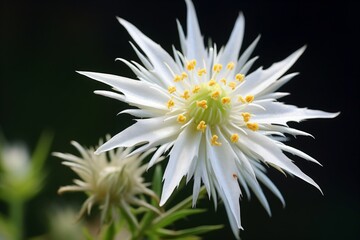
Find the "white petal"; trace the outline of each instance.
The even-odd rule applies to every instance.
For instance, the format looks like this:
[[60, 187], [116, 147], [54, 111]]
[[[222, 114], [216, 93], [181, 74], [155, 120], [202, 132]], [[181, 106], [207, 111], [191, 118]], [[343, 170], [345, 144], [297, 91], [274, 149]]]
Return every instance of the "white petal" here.
[[159, 85], [166, 87], [171, 84], [171, 81], [173, 77], [169, 71], [166, 67], [164, 63], [168, 64], [173, 70], [179, 71], [174, 61], [168, 53], [159, 45], [146, 36], [133, 25], [125, 20], [120, 18], [117, 18], [119, 22], [123, 25], [134, 40], [138, 45], [144, 52], [153, 66], [155, 71], [158, 73], [161, 78], [162, 82], [159, 82]]
[[255, 48], [257, 44], [260, 39], [260, 34], [251, 44], [244, 52], [239, 59], [236, 66], [235, 72], [241, 72], [241, 70], [244, 66], [250, 57]]
[[313, 162], [321, 166], [322, 166], [319, 162], [307, 154], [297, 149], [290, 146], [288, 146], [282, 143], [278, 143], [278, 147], [279, 146], [281, 150], [288, 152], [305, 159], [309, 161]]
[[318, 110], [313, 110], [305, 108], [299, 108], [295, 106], [291, 105], [287, 105], [279, 102], [265, 102], [261, 104], [266, 110], [266, 111], [259, 109], [253, 109], [252, 112], [254, 115], [252, 121], [260, 123], [269, 123], [280, 124], [285, 125], [287, 122], [292, 121], [298, 122], [306, 119], [323, 118], [332, 118], [336, 117], [339, 113], [330, 113]]
[[231, 212], [236, 221], [238, 229], [241, 227], [240, 214], [240, 208], [239, 199], [241, 193], [237, 178], [233, 175], [237, 173], [235, 161], [236, 157], [233, 152], [230, 145], [220, 132], [216, 132], [219, 136], [219, 141], [223, 144], [220, 146], [214, 146], [210, 145], [209, 141], [211, 137], [210, 130], [207, 129], [207, 146], [208, 158], [210, 159], [211, 165], [215, 175], [216, 180], [220, 188], [220, 192], [223, 191], [225, 199], [222, 200], [228, 202]]
[[314, 186], [321, 191], [320, 187], [308, 176], [301, 171], [279, 148], [276, 143], [267, 137], [255, 132], [248, 131], [248, 135], [241, 138], [238, 140], [245, 146], [258, 155], [262, 161], [272, 164], [279, 167], [287, 172], [296, 176]]
[[259, 93], [265, 89], [272, 84], [280, 77], [292, 66], [305, 50], [304, 46], [289, 56], [285, 59], [279, 62], [275, 63], [270, 67], [268, 69], [264, 70], [260, 68], [250, 74], [246, 77], [246, 81], [241, 85], [241, 88], [237, 88], [237, 93], [241, 95], [246, 95], [250, 94], [255, 95]]
[[164, 183], [160, 203], [161, 207], [168, 199], [174, 190], [180, 182], [183, 176], [187, 174], [192, 161], [196, 161], [198, 155], [200, 142], [202, 133], [199, 131], [194, 131], [193, 126], [189, 126], [182, 131], [179, 135], [170, 153], [170, 158], [165, 170], [163, 180], [164, 178]]
[[283, 205], [284, 207], [285, 205], [285, 201], [281, 193], [278, 189], [273, 183], [266, 175], [266, 174], [259, 169], [255, 167], [254, 166], [256, 174], [256, 175], [259, 181], [261, 182], [270, 190], [277, 196]]
[[186, 45], [187, 49], [185, 53], [186, 56], [189, 60], [194, 59], [199, 63], [202, 63], [203, 59], [206, 59], [205, 50], [205, 49], [198, 22], [194, 6], [191, 0], [186, 0], [187, 10], [187, 34]]
[[225, 47], [223, 52], [219, 58], [219, 63], [226, 65], [227, 63], [232, 62], [236, 62], [238, 58], [239, 52], [242, 44], [243, 38], [244, 33], [245, 23], [244, 17], [242, 13], [240, 13], [236, 21], [230, 37]]
[[134, 105], [139, 106], [145, 106], [149, 108], [162, 110], [167, 112], [166, 102], [168, 101], [168, 97], [153, 85], [148, 83], [123, 77], [110, 74], [99, 73], [93, 72], [77, 72], [79, 73], [93, 79], [111, 86], [125, 95], [125, 101]]
[[164, 122], [164, 117], [156, 117], [158, 118], [142, 119], [138, 120], [135, 124], [127, 128], [118, 134], [113, 137], [108, 141], [98, 148], [95, 153], [98, 154], [102, 152], [110, 150], [119, 147], [129, 147], [136, 146], [142, 144], [146, 144], [135, 150], [132, 154], [134, 154], [168, 142], [172, 140], [179, 132], [179, 128], [178, 124], [170, 121]]
[[278, 80], [276, 81], [268, 87], [259, 93], [258, 96], [260, 95], [263, 99], [264, 98], [263, 95], [272, 93], [276, 91], [282, 86], [292, 79], [294, 77], [298, 75], [300, 73], [290, 73], [292, 74], [288, 74], [282, 77]]

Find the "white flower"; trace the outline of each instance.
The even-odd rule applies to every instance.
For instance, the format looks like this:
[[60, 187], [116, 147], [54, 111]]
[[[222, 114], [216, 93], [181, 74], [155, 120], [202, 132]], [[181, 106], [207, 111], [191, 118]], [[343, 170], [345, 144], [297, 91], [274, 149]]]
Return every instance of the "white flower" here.
[[187, 175], [187, 180], [194, 179], [193, 195], [195, 204], [201, 183], [204, 184], [209, 194], [213, 196], [215, 204], [217, 193], [223, 199], [233, 231], [236, 234], [241, 227], [239, 199], [243, 190], [249, 195], [249, 188], [253, 191], [270, 214], [269, 206], [258, 182], [262, 182], [266, 186], [284, 203], [281, 194], [266, 176], [264, 165], [270, 165], [282, 171], [298, 177], [320, 189], [318, 185], [298, 168], [283, 152], [288, 152], [317, 163], [312, 157], [281, 142], [277, 136], [285, 140], [284, 133], [294, 135], [310, 135], [304, 132], [288, 127], [286, 122], [317, 118], [332, 118], [338, 115], [316, 110], [311, 110], [281, 103], [276, 100], [288, 93], [274, 92], [298, 73], [284, 75], [304, 51], [304, 47], [298, 50], [282, 61], [274, 64], [267, 69], [260, 68], [248, 74], [249, 70], [257, 58], [249, 59], [258, 41], [259, 37], [239, 56], [244, 30], [244, 16], [240, 14], [226, 46], [218, 50], [216, 45], [205, 48], [193, 4], [190, 0], [186, 0], [187, 8], [187, 33], [186, 37], [180, 24], [178, 24], [182, 53], [173, 48], [173, 58], [157, 44], [147, 37], [129, 22], [119, 18], [119, 22], [124, 26], [141, 50], [132, 45], [143, 65], [119, 59], [130, 67], [137, 76], [139, 81], [124, 77], [107, 74], [90, 72], [78, 72], [86, 76], [109, 85], [119, 92], [97, 91], [95, 93], [126, 102], [138, 108], [122, 111], [139, 118], [136, 123], [118, 134], [99, 148], [95, 153], [100, 153], [118, 147], [141, 146], [134, 151], [139, 152], [158, 146], [157, 150], [150, 161], [148, 167], [156, 163], [157, 158], [170, 149], [170, 156], [164, 175], [164, 184], [160, 204], [164, 204], [177, 186], [183, 177]]
[[124, 212], [131, 215], [130, 210], [130, 205], [143, 206], [157, 212], [158, 210], [136, 195], [145, 194], [156, 199], [156, 195], [152, 190], [148, 189], [142, 175], [146, 169], [145, 165], [141, 165], [141, 161], [147, 156], [155, 150], [150, 149], [140, 155], [140, 153], [129, 155], [133, 148], [120, 148], [109, 152], [108, 155], [105, 153], [97, 155], [94, 154], [95, 148], [86, 149], [76, 142], [72, 141], [72, 145], [80, 152], [81, 158], [71, 154], [57, 153], [52, 154], [58, 157], [64, 159], [63, 164], [70, 167], [74, 172], [78, 174], [81, 179], [74, 180], [75, 185], [60, 187], [59, 193], [76, 191], [86, 193], [88, 196], [87, 200], [84, 202], [79, 214], [80, 218], [85, 212], [89, 213], [94, 204], [99, 204], [102, 211], [102, 222], [106, 220], [111, 220], [117, 217], [119, 207]]

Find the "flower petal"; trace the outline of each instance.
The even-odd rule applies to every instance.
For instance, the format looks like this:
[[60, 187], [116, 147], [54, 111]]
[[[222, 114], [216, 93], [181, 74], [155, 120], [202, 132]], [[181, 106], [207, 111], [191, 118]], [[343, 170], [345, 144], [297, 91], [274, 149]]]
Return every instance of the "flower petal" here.
[[247, 131], [249, 135], [245, 135], [238, 140], [245, 146], [254, 153], [259, 156], [262, 161], [269, 163], [281, 168], [289, 173], [294, 175], [319, 189], [321, 191], [320, 187], [308, 176], [301, 171], [279, 148], [274, 141], [265, 136], [255, 132]]
[[194, 59], [199, 63], [203, 63], [203, 59], [207, 59], [206, 54], [202, 36], [200, 30], [195, 10], [194, 6], [191, 0], [184, 0], [186, 1], [187, 9], [187, 27], [186, 50], [184, 54], [189, 60]]
[[77, 73], [79, 73], [93, 79], [111, 86], [125, 95], [125, 101], [132, 105], [139, 106], [144, 106], [149, 109], [167, 111], [166, 102], [168, 101], [168, 97], [156, 87], [156, 85], [127, 78], [110, 74], [99, 73], [93, 72], [81, 72], [83, 71]]
[[127, 147], [136, 146], [141, 144], [145, 144], [131, 153], [134, 154], [168, 142], [176, 137], [179, 131], [179, 126], [172, 121], [168, 121], [164, 122], [165, 117], [156, 117], [158, 118], [142, 119], [138, 120], [135, 124], [129, 127], [116, 135], [109, 140], [98, 148], [95, 153], [98, 154], [102, 152], [110, 150], [119, 147]]
[[244, 17], [242, 13], [240, 13], [236, 21], [230, 37], [225, 47], [223, 52], [219, 58], [218, 62], [225, 65], [230, 62], [236, 62], [238, 58], [239, 52], [242, 44], [245, 26], [245, 22]]
[[134, 40], [143, 51], [146, 55], [154, 68], [153, 70], [158, 73], [161, 78], [161, 82], [157, 83], [165, 88], [170, 84], [173, 77], [168, 69], [164, 63], [168, 64], [173, 70], [180, 71], [171, 56], [159, 45], [146, 36], [133, 25], [125, 20], [120, 18], [117, 18], [119, 22], [123, 25]]
[[179, 184], [182, 177], [186, 175], [192, 162], [197, 158], [199, 151], [199, 146], [202, 134], [200, 131], [194, 131], [193, 127], [192, 125], [185, 128], [179, 135], [170, 153], [170, 158], [165, 170], [163, 180], [164, 178], [164, 182], [160, 204], [161, 207], [168, 199], [175, 188]]
[[339, 113], [330, 113], [318, 110], [313, 110], [305, 108], [299, 108], [295, 106], [291, 105], [284, 104], [279, 102], [264, 102], [260, 105], [266, 109], [266, 111], [259, 109], [254, 108], [252, 112], [254, 115], [252, 121], [260, 123], [279, 124], [286, 125], [287, 122], [292, 121], [300, 122], [301, 120], [319, 118], [332, 118], [336, 117]]
[[240, 207], [239, 200], [241, 192], [236, 176], [237, 168], [235, 162], [236, 156], [232, 150], [230, 145], [226, 139], [222, 135], [220, 131], [216, 132], [219, 136], [219, 141], [223, 144], [220, 146], [214, 146], [210, 145], [209, 140], [211, 138], [211, 134], [210, 129], [206, 131], [208, 141], [207, 142], [207, 153], [209, 159], [217, 182], [220, 189], [218, 189], [219, 194], [223, 193], [223, 201], [229, 203], [230, 212], [235, 219], [238, 228], [242, 227], [241, 226], [240, 215]]
[[260, 68], [248, 75], [245, 82], [240, 87], [236, 89], [236, 93], [242, 95], [246, 95], [250, 94], [255, 95], [259, 93], [268, 87], [276, 81], [280, 77], [292, 66], [305, 50], [304, 46], [289, 56], [285, 59], [279, 62], [275, 63], [269, 68], [264, 70]]

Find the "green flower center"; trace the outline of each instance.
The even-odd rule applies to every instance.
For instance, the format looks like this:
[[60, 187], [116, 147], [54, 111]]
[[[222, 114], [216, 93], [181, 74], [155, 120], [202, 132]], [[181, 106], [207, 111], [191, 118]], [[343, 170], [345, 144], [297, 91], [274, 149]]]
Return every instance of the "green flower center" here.
[[228, 117], [231, 107], [230, 101], [232, 100], [228, 97], [227, 93], [219, 84], [212, 80], [208, 82], [195, 87], [193, 91], [194, 94], [188, 99], [188, 112], [189, 117], [193, 119], [195, 124], [199, 124], [203, 120], [206, 124], [212, 125], [221, 124]]

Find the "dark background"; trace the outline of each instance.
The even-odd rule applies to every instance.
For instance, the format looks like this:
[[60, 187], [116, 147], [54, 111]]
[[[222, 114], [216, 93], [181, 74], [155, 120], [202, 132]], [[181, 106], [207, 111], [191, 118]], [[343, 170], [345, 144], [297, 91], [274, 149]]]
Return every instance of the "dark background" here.
[[[270, 176], [284, 195], [286, 202], [285, 210], [274, 196], [266, 191], [273, 213], [269, 218], [254, 196], [251, 201], [245, 199], [241, 202], [243, 226], [245, 230], [242, 234], [243, 239], [358, 239], [360, 226], [359, 185], [359, 156], [358, 147], [359, 127], [358, 123], [359, 109], [355, 83], [359, 79], [355, 72], [355, 33], [359, 28], [355, 3], [350, 1], [310, 1], [300, 0], [292, 1], [226, 0], [218, 1], [194, 0], [202, 32], [206, 39], [210, 36], [219, 46], [226, 43], [239, 11], [243, 11], [246, 21], [244, 48], [259, 34], [263, 35], [254, 55], [261, 55], [256, 65], [270, 66], [274, 61], [281, 60], [297, 49], [306, 44], [309, 48], [291, 70], [302, 73], [281, 89], [292, 94], [281, 100], [298, 106], [334, 112], [341, 111], [341, 115], [334, 119], [311, 120], [298, 124], [290, 125], [313, 134], [316, 139], [301, 137], [291, 140], [290, 145], [299, 148], [321, 162], [323, 167], [295, 158], [296, 163], [322, 187], [324, 196], [313, 187], [300, 180], [285, 176], [270, 169]], [[50, 1], [46, 2], [2, 0], [0, 6], [0, 127], [7, 138], [11, 141], [22, 139], [33, 149], [39, 136], [45, 128], [55, 133], [52, 151], [74, 152], [69, 144], [70, 140], [76, 140], [85, 145], [93, 145], [107, 133], [114, 134], [133, 123], [130, 116], [115, 117], [117, 113], [126, 108], [125, 104], [93, 94], [92, 91], [107, 87], [76, 74], [74, 70], [87, 70], [110, 73], [131, 77], [135, 76], [122, 63], [113, 61], [117, 56], [130, 60], [138, 60], [128, 42], [131, 38], [114, 17], [119, 16], [130, 21], [151, 38], [170, 52], [172, 43], [179, 48], [175, 18], [179, 19], [184, 27], [186, 16], [185, 2], [181, 0], [171, 1]], [[46, 232], [46, 222], [44, 218], [48, 206], [58, 203], [82, 202], [83, 196], [71, 195], [58, 196], [56, 192], [59, 186], [69, 184], [74, 175], [55, 158], [49, 157], [46, 167], [49, 173], [44, 191], [28, 204], [26, 223], [28, 236], [34, 236]], [[216, 214], [210, 202], [204, 200], [199, 207], [209, 207], [208, 213], [197, 219], [185, 221], [185, 225], [220, 223], [228, 224], [226, 214], [221, 206]], [[232, 234], [228, 226], [223, 230], [207, 235], [204, 239], [232, 239]]]

